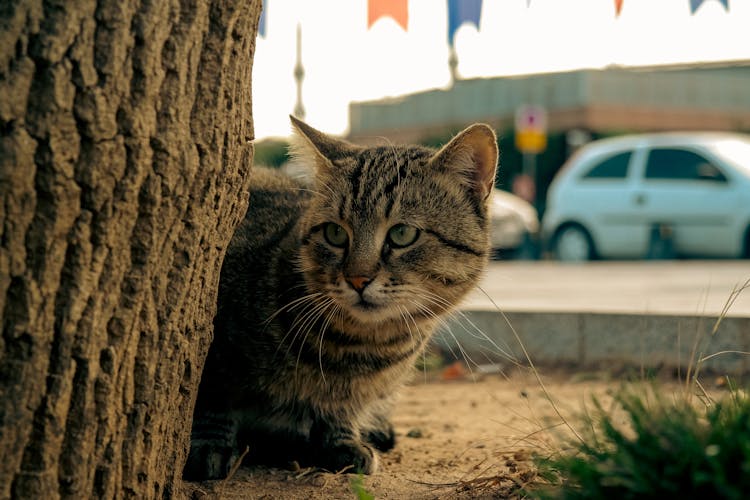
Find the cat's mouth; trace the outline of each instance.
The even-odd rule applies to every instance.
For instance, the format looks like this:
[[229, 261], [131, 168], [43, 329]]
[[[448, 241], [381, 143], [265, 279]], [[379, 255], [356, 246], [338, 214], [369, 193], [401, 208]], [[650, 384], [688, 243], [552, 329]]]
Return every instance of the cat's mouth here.
[[363, 324], [368, 324], [373, 325], [392, 318], [388, 306], [376, 302], [372, 302], [361, 297], [358, 301], [352, 303], [347, 309], [350, 317], [358, 321]]
[[352, 290], [345, 290], [337, 295], [336, 299], [339, 304], [352, 318], [364, 323], [377, 323], [387, 319], [390, 319], [393, 313], [393, 302], [387, 297], [383, 297], [383, 294], [369, 288], [361, 293], [357, 293]]
[[371, 302], [364, 298], [360, 297], [360, 298], [353, 306], [359, 310], [368, 311], [373, 311], [381, 308], [382, 306], [373, 302]]
[[377, 323], [391, 318], [388, 305], [368, 300], [364, 298], [359, 298], [359, 300], [352, 302], [347, 309], [350, 315], [361, 322], [366, 323]]

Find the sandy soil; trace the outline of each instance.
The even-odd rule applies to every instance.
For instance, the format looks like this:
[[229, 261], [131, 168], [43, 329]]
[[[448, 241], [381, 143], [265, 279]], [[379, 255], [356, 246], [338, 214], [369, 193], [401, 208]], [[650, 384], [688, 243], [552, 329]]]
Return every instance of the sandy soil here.
[[[530, 373], [519, 373], [509, 377], [496, 374], [479, 377], [459, 373], [452, 381], [438, 376], [427, 382], [422, 377], [404, 391], [393, 417], [398, 437], [395, 449], [382, 455], [380, 470], [375, 474], [360, 478], [365, 490], [377, 498], [408, 499], [457, 498], [503, 498], [517, 490], [517, 485], [536, 480], [531, 459], [531, 453], [547, 454], [559, 449], [569, 432], [536, 379]], [[229, 480], [185, 484], [188, 498], [271, 499], [305, 499], [356, 498], [354, 483], [360, 479], [357, 475], [324, 473], [314, 470], [285, 470], [241, 467]], [[569, 423], [574, 423], [586, 405], [591, 410], [593, 394], [606, 404], [610, 393], [621, 384], [596, 374], [557, 373], [553, 376], [543, 376], [544, 384], [560, 412]]]

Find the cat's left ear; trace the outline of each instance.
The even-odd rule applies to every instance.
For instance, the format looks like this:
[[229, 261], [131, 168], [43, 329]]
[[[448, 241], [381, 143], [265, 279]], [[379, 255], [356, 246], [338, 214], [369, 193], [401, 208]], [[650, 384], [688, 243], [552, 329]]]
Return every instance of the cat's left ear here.
[[328, 172], [333, 168], [333, 164], [337, 159], [350, 155], [361, 148], [344, 140], [335, 138], [317, 130], [304, 122], [290, 115], [290, 119], [296, 132], [291, 144], [291, 152], [293, 156], [312, 161], [316, 166], [318, 172]]
[[492, 191], [495, 181], [495, 176], [498, 157], [498, 150], [496, 137], [492, 128], [485, 124], [474, 124], [463, 130], [433, 156], [431, 164], [455, 171], [465, 179], [482, 199], [486, 199]]

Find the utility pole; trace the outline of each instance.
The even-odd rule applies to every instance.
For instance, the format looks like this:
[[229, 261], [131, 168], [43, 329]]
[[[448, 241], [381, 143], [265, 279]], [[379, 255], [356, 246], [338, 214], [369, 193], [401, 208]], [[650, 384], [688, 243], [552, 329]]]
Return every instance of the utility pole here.
[[458, 59], [457, 54], [455, 48], [453, 44], [451, 44], [449, 50], [449, 56], [448, 63], [450, 71], [451, 77], [451, 85], [455, 84], [459, 79], [460, 77], [457, 70], [458, 63]]
[[301, 24], [298, 23], [296, 33], [296, 54], [297, 60], [294, 69], [294, 77], [296, 81], [297, 91], [297, 98], [293, 113], [295, 117], [304, 120], [305, 116], [305, 110], [302, 101], [302, 85], [305, 72], [302, 64], [301, 49]]

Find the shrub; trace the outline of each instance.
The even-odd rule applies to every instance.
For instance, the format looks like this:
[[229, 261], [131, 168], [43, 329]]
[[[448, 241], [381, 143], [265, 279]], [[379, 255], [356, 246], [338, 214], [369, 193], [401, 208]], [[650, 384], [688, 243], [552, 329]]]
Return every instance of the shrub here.
[[653, 389], [642, 390], [631, 388], [620, 391], [615, 397], [615, 411], [605, 411], [595, 399], [595, 412], [587, 418], [588, 431], [580, 442], [573, 443], [574, 453], [537, 460], [541, 475], [551, 482], [551, 486], [531, 493], [541, 498], [716, 498], [745, 499], [750, 489], [750, 398], [743, 391], [734, 391], [721, 402], [698, 405], [692, 398], [678, 397], [668, 402]]

